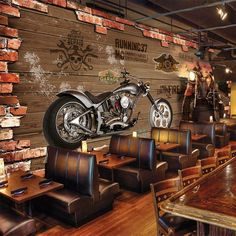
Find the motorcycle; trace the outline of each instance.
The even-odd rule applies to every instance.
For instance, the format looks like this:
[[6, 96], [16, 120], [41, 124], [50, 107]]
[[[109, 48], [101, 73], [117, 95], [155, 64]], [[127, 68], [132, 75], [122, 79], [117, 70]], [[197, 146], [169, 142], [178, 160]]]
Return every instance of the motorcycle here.
[[[188, 84], [185, 93], [185, 98], [183, 102], [183, 112], [188, 112], [193, 114], [191, 115], [185, 115], [185, 119], [189, 120], [190, 116], [193, 120], [197, 121], [204, 118], [205, 120], [207, 115], [212, 116], [214, 121], [219, 121], [219, 114], [220, 106], [222, 103], [221, 99], [220, 92], [217, 88], [213, 75], [210, 71], [207, 76], [203, 77], [199, 63], [195, 68], [189, 72]], [[204, 116], [200, 113], [205, 113], [205, 116]], [[207, 121], [209, 121], [209, 118], [207, 118]], [[205, 109], [201, 108], [204, 106]]]
[[[173, 115], [171, 106], [168, 101], [162, 98], [154, 100], [149, 91], [150, 87], [149, 83], [145, 83], [131, 75], [126, 70], [121, 72], [123, 80], [120, 84], [120, 86], [111, 92], [106, 92], [95, 96], [87, 91], [83, 92], [74, 90], [63, 91], [56, 96], [60, 97], [50, 105], [45, 114], [43, 122], [43, 129], [45, 137], [49, 144], [63, 147], [73, 149], [77, 148], [81, 145], [81, 141], [89, 138], [93, 138], [111, 134], [122, 131], [134, 126], [137, 123], [139, 114], [134, 118], [132, 118], [133, 111], [140, 96], [147, 97], [151, 103], [151, 106], [149, 114], [151, 127], [170, 127]], [[130, 82], [135, 79], [137, 83]]]

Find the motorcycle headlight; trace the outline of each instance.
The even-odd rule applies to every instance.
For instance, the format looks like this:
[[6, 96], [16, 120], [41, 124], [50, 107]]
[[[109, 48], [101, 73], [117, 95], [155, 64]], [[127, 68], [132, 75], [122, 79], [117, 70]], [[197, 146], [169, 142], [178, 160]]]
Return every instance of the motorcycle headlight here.
[[123, 96], [120, 101], [120, 103], [122, 107], [122, 108], [127, 109], [128, 108], [130, 103], [130, 99], [126, 96]]
[[188, 78], [190, 82], [195, 82], [196, 80], [197, 75], [196, 74], [194, 71], [190, 71], [189, 73], [189, 77]]

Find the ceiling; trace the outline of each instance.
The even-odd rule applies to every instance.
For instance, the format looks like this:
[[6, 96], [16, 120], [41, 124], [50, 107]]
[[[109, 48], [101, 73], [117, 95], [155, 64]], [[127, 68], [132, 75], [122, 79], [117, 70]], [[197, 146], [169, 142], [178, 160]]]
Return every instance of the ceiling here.
[[[224, 43], [228, 43], [236, 46], [236, 1], [233, 1], [225, 3], [225, 7], [228, 13], [227, 17], [223, 22], [217, 13], [216, 7], [223, 5], [219, 3], [223, 2], [225, 1], [213, 0], [153, 0], [148, 0], [147, 3], [157, 7], [161, 13], [169, 12], [186, 9], [188, 8], [193, 9], [186, 12], [181, 12], [174, 14], [168, 16], [181, 20], [190, 26], [189, 31], [197, 32], [195, 31], [203, 32], [207, 32], [211, 38], [219, 40]], [[218, 26], [223, 26], [223, 28], [219, 29], [212, 30], [208, 28], [220, 27]], [[193, 7], [201, 6], [202, 8], [194, 10]], [[215, 6], [207, 7], [210, 5], [214, 5]], [[186, 32], [179, 32], [184, 34]], [[145, 20], [143, 18], [143, 23]], [[155, 14], [153, 17], [155, 18]], [[161, 17], [161, 15], [158, 16]]]
[[[171, 31], [191, 37], [196, 37], [200, 31], [203, 36], [207, 35], [209, 39], [215, 40], [223, 43], [224, 44], [236, 45], [236, 0], [84, 0], [83, 2], [88, 5], [88, 4], [92, 7], [99, 7], [103, 10], [108, 11], [113, 14], [121, 14], [119, 15], [137, 22], [153, 26], [157, 25], [157, 28], [168, 28], [168, 25], [172, 24]], [[223, 2], [229, 16], [223, 21], [222, 21], [217, 13], [216, 8], [222, 6]], [[221, 29], [208, 29], [213, 27], [221, 27]], [[176, 25], [180, 26], [182, 22], [184, 27], [177, 27], [174, 29]], [[175, 30], [179, 28], [177, 32]], [[167, 25], [162, 25], [163, 23]]]
[[[220, 49], [221, 51], [221, 60], [216, 62], [212, 61], [212, 64], [219, 64], [230, 65], [233, 69], [233, 73], [229, 75], [229, 79], [236, 79], [236, 0], [105, 0], [88, 0], [85, 2], [93, 4], [103, 3], [105, 7], [113, 6], [113, 11], [116, 11], [124, 17], [137, 22], [160, 28], [169, 31], [183, 35], [198, 41], [200, 46], [208, 46], [211, 48]], [[223, 22], [217, 13], [216, 8], [222, 6], [223, 2], [226, 10], [227, 10], [228, 14], [227, 18]], [[224, 48], [232, 48], [232, 50], [221, 50]], [[224, 77], [223, 73], [220, 77]]]
[[[225, 9], [227, 10], [228, 14], [227, 18], [223, 21], [222, 21], [217, 13], [216, 8], [217, 6], [221, 6], [221, 4], [207, 8], [208, 4], [222, 2], [224, 1], [214, 0], [211, 1], [203, 0], [148, 0], [149, 4], [155, 6], [163, 15], [167, 12], [172, 12], [178, 10], [189, 8], [193, 8], [197, 6], [202, 6], [202, 9], [193, 10], [185, 12], [180, 12], [169, 16], [177, 19], [189, 25], [189, 31], [198, 33], [199, 32], [207, 37], [201, 37], [200, 45], [207, 45], [207, 44], [215, 46], [219, 45], [219, 48], [223, 47], [236, 48], [236, 1], [225, 3]], [[212, 65], [222, 65], [224, 66], [215, 66], [214, 73], [219, 80], [236, 80], [236, 56], [234, 56], [236, 50], [232, 49], [232, 50], [223, 51], [219, 52], [223, 59], [211, 62]], [[227, 74], [226, 75], [224, 71], [225, 69], [224, 65], [230, 67], [233, 73]], [[220, 29], [210, 30], [218, 27], [222, 27]], [[211, 38], [218, 41], [211, 42]], [[148, 19], [143, 18], [143, 22]], [[187, 34], [183, 31], [179, 33]], [[159, 17], [163, 17], [160, 14]]]

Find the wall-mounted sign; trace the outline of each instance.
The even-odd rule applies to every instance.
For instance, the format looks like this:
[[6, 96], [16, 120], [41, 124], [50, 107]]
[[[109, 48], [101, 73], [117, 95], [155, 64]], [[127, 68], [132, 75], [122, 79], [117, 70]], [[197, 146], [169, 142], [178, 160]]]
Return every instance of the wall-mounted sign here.
[[77, 71], [81, 70], [82, 69], [86, 71], [87, 70], [91, 70], [94, 68], [91, 64], [91, 57], [98, 58], [96, 57], [98, 56], [93, 53], [93, 49], [91, 45], [84, 46], [84, 39], [80, 31], [77, 31], [73, 30], [68, 34], [66, 39], [59, 40], [59, 42], [57, 45], [59, 49], [54, 49], [50, 51], [52, 52], [56, 52], [58, 53], [57, 66], [58, 68], [62, 68], [64, 70], [71, 68], [72, 70]]
[[161, 56], [154, 58], [153, 59], [156, 64], [155, 66], [155, 70], [161, 70], [165, 72], [173, 72], [178, 70], [177, 64], [178, 66], [179, 62], [178, 62], [169, 54], [162, 54]]
[[98, 74], [99, 79], [100, 81], [105, 83], [108, 84], [113, 84], [118, 82], [120, 78], [119, 73], [113, 70], [103, 70], [105, 71], [100, 71]]
[[120, 39], [116, 38], [115, 41], [115, 56], [117, 60], [122, 60], [140, 62], [146, 63], [148, 62], [148, 58], [147, 49], [148, 45], [146, 44], [141, 43], [127, 40], [123, 39]]
[[194, 62], [194, 57], [190, 54], [185, 53], [181, 52], [179, 54], [179, 58], [185, 60], [183, 61]]
[[183, 88], [182, 90], [180, 85], [160, 85], [160, 87], [157, 91], [158, 96], [159, 95], [162, 94], [166, 94], [164, 95], [168, 98], [171, 98], [173, 94], [174, 95], [179, 94], [183, 94]]

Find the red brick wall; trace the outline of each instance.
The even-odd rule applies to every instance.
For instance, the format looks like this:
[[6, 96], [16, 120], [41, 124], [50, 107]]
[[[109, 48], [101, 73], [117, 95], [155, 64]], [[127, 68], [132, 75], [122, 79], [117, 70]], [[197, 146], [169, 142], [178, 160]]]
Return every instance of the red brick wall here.
[[[19, 74], [12, 73], [8, 73], [8, 64], [18, 60], [18, 50], [21, 45], [21, 41], [18, 37], [18, 30], [10, 27], [8, 24], [8, 17], [20, 17], [20, 10], [16, 7], [2, 3], [0, 5], [0, 158], [3, 158], [8, 172], [11, 172], [15, 170], [22, 169], [26, 170], [30, 167], [30, 162], [26, 160], [45, 156], [45, 148], [40, 148], [30, 149], [30, 140], [14, 140], [13, 128], [20, 126], [20, 120], [22, 116], [26, 115], [27, 107], [21, 106], [18, 97], [14, 95], [14, 84], [20, 83], [20, 79]], [[38, 5], [29, 4], [33, 7]], [[31, 2], [29, 1], [21, 1], [21, 3], [25, 2]], [[20, 1], [12, 1], [16, 3]]]

